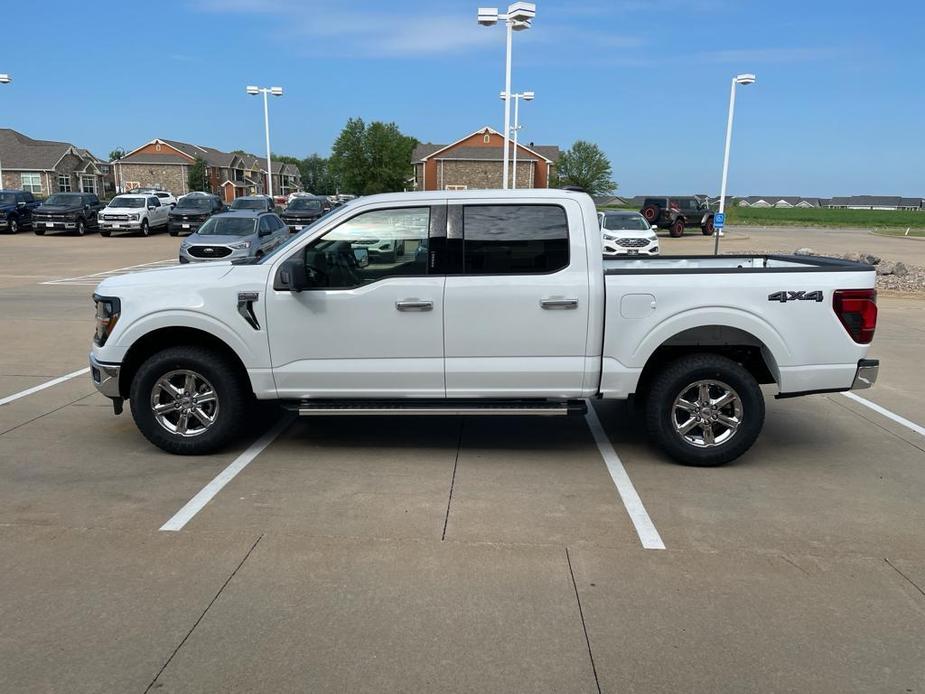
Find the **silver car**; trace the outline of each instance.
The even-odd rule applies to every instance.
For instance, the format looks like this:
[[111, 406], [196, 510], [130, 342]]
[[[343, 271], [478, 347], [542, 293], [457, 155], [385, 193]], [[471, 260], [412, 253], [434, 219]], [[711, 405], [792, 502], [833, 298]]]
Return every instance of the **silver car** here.
[[242, 210], [213, 215], [203, 224], [197, 232], [184, 239], [179, 249], [179, 260], [181, 264], [217, 260], [231, 260], [262, 257], [290, 238], [288, 227], [276, 213], [249, 210]]

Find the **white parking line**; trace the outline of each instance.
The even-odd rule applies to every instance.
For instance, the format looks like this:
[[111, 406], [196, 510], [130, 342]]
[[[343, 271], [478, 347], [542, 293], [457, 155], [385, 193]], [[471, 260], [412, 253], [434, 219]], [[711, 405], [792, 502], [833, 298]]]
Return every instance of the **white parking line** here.
[[628, 514], [644, 549], [665, 549], [665, 545], [646, 510], [620, 459], [605, 432], [590, 402], [588, 402], [588, 408], [585, 416], [587, 423]]
[[90, 369], [87, 367], [82, 369], [51, 380], [24, 390], [9, 396], [0, 399], [0, 406], [3, 406], [21, 398], [51, 387], [79, 376], [89, 373]]
[[249, 464], [292, 423], [294, 417], [286, 416], [273, 427], [253, 443], [163, 525], [158, 530], [163, 531], [180, 531], [213, 497]]
[[94, 286], [108, 277], [116, 276], [132, 272], [139, 271], [157, 269], [161, 267], [170, 267], [178, 264], [177, 259], [165, 259], [156, 261], [85, 275], [73, 277], [55, 279], [39, 283], [43, 285], [91, 286]]
[[842, 392], [843, 395], [907, 428], [921, 436], [925, 436], [925, 428], [901, 416], [886, 409], [879, 405], [861, 397], [851, 392]]

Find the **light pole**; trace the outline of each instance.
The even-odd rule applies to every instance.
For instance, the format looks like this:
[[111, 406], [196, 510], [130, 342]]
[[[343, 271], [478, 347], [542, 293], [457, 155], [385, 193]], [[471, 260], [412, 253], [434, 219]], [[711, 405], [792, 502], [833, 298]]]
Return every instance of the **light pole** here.
[[[500, 14], [497, 8], [478, 8], [477, 19], [478, 23], [484, 26], [494, 26], [499, 20], [506, 23], [506, 40], [505, 93], [511, 93], [511, 76], [512, 32], [529, 29], [535, 16], [536, 10], [535, 3], [521, 2], [515, 2], [508, 6], [507, 14]], [[508, 189], [509, 158], [510, 101], [505, 99], [504, 121], [503, 174], [502, 189]]]
[[[9, 84], [13, 81], [9, 74], [2, 73], [4, 74], [0, 74], [0, 84]], [[3, 183], [3, 178], [2, 161], [0, 161], [0, 189], [4, 188]]]
[[[749, 85], [755, 83], [756, 75], [749, 73], [743, 73], [732, 78], [730, 96], [725, 145], [722, 177], [719, 206], [719, 213], [725, 217], [725, 206], [728, 171], [735, 103], [736, 89], [737, 85]], [[722, 226], [714, 228], [714, 255], [718, 255], [719, 239], [723, 234]]]
[[283, 87], [274, 87], [266, 88], [254, 86], [246, 86], [246, 93], [252, 95], [263, 94], [264, 100], [265, 133], [266, 139], [267, 167], [267, 190], [270, 197], [273, 198], [272, 179], [272, 168], [269, 130], [268, 109], [268, 94], [275, 96], [283, 96]]
[[[532, 90], [519, 93], [514, 93], [510, 96], [514, 99], [514, 125], [512, 129], [513, 133], [513, 145], [512, 166], [513, 164], [511, 187], [517, 189], [517, 166], [518, 138], [519, 130], [521, 127], [519, 123], [519, 104], [520, 100], [531, 101], [535, 98], [535, 94]], [[502, 100], [506, 100], [506, 92], [499, 93]]]

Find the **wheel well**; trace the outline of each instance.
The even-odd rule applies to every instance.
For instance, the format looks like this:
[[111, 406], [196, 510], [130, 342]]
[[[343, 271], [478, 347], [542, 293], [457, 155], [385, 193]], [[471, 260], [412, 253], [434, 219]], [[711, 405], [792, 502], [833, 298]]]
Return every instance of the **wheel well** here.
[[645, 394], [653, 377], [668, 363], [688, 354], [699, 353], [710, 353], [722, 355], [735, 361], [749, 371], [759, 384], [768, 384], [777, 382], [777, 365], [772, 355], [761, 340], [741, 329], [725, 326], [713, 325], [694, 328], [683, 331], [663, 342], [652, 354], [644, 367], [637, 385], [636, 394]]
[[152, 331], [139, 338], [130, 348], [121, 364], [119, 390], [122, 397], [128, 397], [133, 379], [141, 365], [152, 355], [166, 348], [182, 345], [194, 345], [211, 349], [227, 358], [240, 372], [246, 383], [249, 382], [245, 366], [233, 349], [220, 339], [204, 331], [186, 327], [170, 327]]

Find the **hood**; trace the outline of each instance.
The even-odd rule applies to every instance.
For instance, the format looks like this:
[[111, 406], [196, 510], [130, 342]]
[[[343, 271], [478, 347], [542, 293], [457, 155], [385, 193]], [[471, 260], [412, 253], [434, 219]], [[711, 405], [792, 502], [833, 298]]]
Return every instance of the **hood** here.
[[210, 215], [212, 211], [208, 209], [186, 208], [177, 206], [170, 210], [170, 215], [175, 216], [179, 215], [186, 216], [193, 216]]
[[0, 203], [0, 212], [9, 212], [17, 209], [17, 205], [14, 201], [14, 203]]
[[227, 235], [201, 235], [197, 233], [192, 234], [184, 240], [184, 245], [198, 245], [203, 246], [218, 245], [229, 245], [245, 241], [252, 240], [255, 233], [247, 236]]
[[650, 229], [638, 230], [620, 230], [602, 229], [602, 234], [614, 239], [633, 238], [657, 238], [657, 234]]
[[160, 291], [172, 287], [188, 287], [207, 285], [217, 282], [235, 267], [228, 261], [217, 260], [209, 263], [182, 265], [140, 271], [108, 278], [99, 284], [95, 291], [101, 295], [122, 295], [124, 290], [156, 288]]
[[141, 213], [147, 210], [146, 206], [141, 207], [107, 207], [100, 212], [113, 213], [123, 214]]

